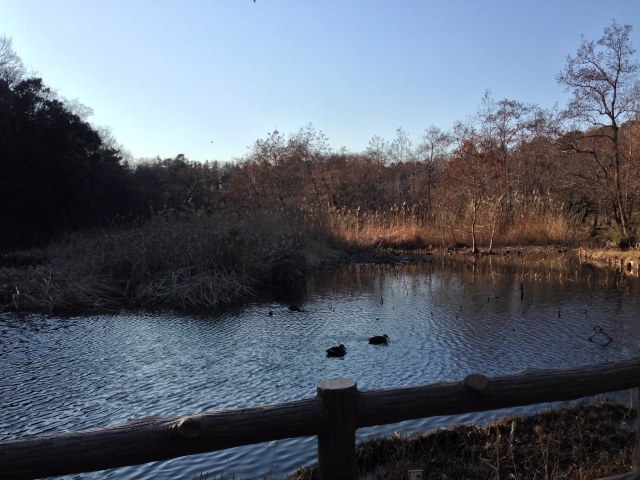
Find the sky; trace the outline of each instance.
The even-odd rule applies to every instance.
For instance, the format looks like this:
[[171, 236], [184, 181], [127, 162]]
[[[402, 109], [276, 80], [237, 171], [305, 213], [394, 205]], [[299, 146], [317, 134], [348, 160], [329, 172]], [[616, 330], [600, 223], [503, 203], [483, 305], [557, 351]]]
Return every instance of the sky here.
[[0, 0], [0, 33], [12, 38], [14, 50], [45, 83], [66, 98], [75, 99], [94, 110], [89, 120], [96, 126], [109, 126], [114, 136], [135, 158], [172, 157], [182, 153], [190, 159], [228, 161], [245, 157], [254, 143], [276, 129], [288, 135], [309, 124], [325, 134], [331, 148], [361, 153], [375, 134], [391, 142], [401, 126], [416, 145], [427, 127], [436, 126], [446, 130], [475, 114], [486, 89], [496, 100], [507, 98], [548, 108], [565, 103], [569, 96], [555, 80], [569, 54], [575, 54], [582, 38], [596, 41], [611, 22], [634, 25], [631, 42], [640, 50], [640, 0], [315, 0]]

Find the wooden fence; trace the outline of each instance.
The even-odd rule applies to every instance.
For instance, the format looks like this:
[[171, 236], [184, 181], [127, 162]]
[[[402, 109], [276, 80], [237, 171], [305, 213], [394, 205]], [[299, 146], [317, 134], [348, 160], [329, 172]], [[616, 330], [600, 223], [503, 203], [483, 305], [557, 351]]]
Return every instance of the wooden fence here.
[[264, 407], [231, 410], [176, 417], [147, 417], [118, 426], [0, 442], [0, 479], [25, 479], [92, 471], [138, 464], [285, 438], [318, 435], [318, 466], [320, 479], [351, 480], [357, 478], [355, 454], [355, 433], [357, 428], [435, 416], [467, 413], [547, 402], [571, 400], [590, 395], [633, 388], [640, 384], [640, 358], [614, 363], [570, 369], [525, 371], [518, 374], [491, 378], [478, 374], [469, 375], [460, 381], [385, 390], [359, 391], [354, 380], [343, 378], [325, 380], [318, 385], [316, 397]]

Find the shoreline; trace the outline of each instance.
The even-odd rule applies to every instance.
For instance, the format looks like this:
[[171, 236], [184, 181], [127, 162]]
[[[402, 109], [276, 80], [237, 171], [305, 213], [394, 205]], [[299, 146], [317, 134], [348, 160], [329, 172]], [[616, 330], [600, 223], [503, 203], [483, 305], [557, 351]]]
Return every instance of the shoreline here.
[[[531, 272], [566, 276], [577, 273], [569, 271], [572, 265], [587, 265], [600, 271], [632, 277], [640, 276], [640, 250], [598, 249], [582, 247], [514, 245], [495, 247], [490, 253], [481, 251], [474, 254], [467, 248], [436, 248], [409, 250], [386, 248], [347, 247], [342, 250], [331, 248], [309, 252], [297, 252], [295, 256], [284, 255], [281, 263], [272, 267], [278, 274], [277, 282], [273, 283], [273, 272], [267, 273], [265, 278], [250, 279], [242, 285], [236, 275], [229, 277], [231, 284], [224, 287], [225, 277], [215, 279], [227, 295], [217, 297], [210, 303], [174, 293], [180, 289], [200, 289], [209, 282], [207, 275], [216, 275], [215, 271], [196, 272], [195, 276], [187, 276], [172, 291], [170, 286], [164, 285], [171, 295], [152, 298], [149, 304], [139, 293], [131, 295], [130, 279], [126, 277], [112, 278], [98, 272], [94, 274], [86, 271], [87, 253], [79, 261], [59, 259], [57, 253], [47, 256], [41, 250], [31, 255], [22, 251], [10, 257], [4, 256], [0, 272], [0, 312], [41, 313], [68, 315], [109, 312], [125, 310], [164, 310], [194, 312], [240, 305], [267, 292], [275, 286], [284, 288], [318, 270], [333, 270], [347, 265], [370, 264], [394, 266], [438, 262], [449, 265], [483, 262], [493, 265], [517, 267], [521, 275]], [[168, 281], [159, 276], [153, 282], [163, 284]], [[141, 289], [146, 291], [149, 287], [142, 284]]]
[[[542, 478], [553, 479], [598, 479], [630, 473], [635, 439], [636, 410], [617, 404], [607, 403], [591, 404], [552, 409], [530, 416], [509, 416], [483, 424], [464, 424], [424, 434], [411, 436], [396, 435], [372, 439], [357, 446], [358, 468], [361, 478], [395, 480], [406, 480], [408, 470], [421, 470], [426, 474], [423, 478], [480, 480], [490, 478], [512, 478], [522, 480]], [[316, 466], [302, 468], [287, 478], [291, 480], [316, 480], [318, 476]]]

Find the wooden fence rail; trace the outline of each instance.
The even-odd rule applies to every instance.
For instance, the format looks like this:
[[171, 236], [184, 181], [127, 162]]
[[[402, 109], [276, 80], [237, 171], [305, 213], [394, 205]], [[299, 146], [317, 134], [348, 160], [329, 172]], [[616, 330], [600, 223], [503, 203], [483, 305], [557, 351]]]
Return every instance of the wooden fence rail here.
[[348, 379], [330, 379], [319, 383], [317, 397], [263, 407], [230, 410], [177, 417], [147, 417], [118, 426], [0, 442], [0, 479], [25, 479], [92, 471], [138, 464], [285, 438], [318, 435], [318, 466], [321, 479], [350, 480], [357, 478], [355, 455], [355, 432], [357, 428], [441, 415], [458, 414], [572, 399], [613, 391], [634, 388], [640, 384], [640, 358], [620, 362], [569, 369], [525, 371], [518, 374], [489, 378], [479, 374], [470, 375], [459, 381], [404, 388], [367, 391], [358, 391], [355, 381]]

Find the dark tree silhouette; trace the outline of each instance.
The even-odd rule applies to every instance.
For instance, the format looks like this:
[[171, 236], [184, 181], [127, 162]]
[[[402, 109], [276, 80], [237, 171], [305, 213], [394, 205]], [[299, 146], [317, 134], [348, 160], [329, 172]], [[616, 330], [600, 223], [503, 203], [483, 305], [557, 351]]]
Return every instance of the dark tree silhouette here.
[[4, 249], [37, 245], [49, 240], [56, 234], [84, 227], [103, 225], [116, 215], [124, 213], [128, 196], [126, 170], [121, 164], [118, 152], [104, 147], [99, 135], [90, 125], [68, 110], [38, 78], [31, 78], [18, 82], [14, 87], [6, 80], [0, 79], [0, 225], [0, 244]]

